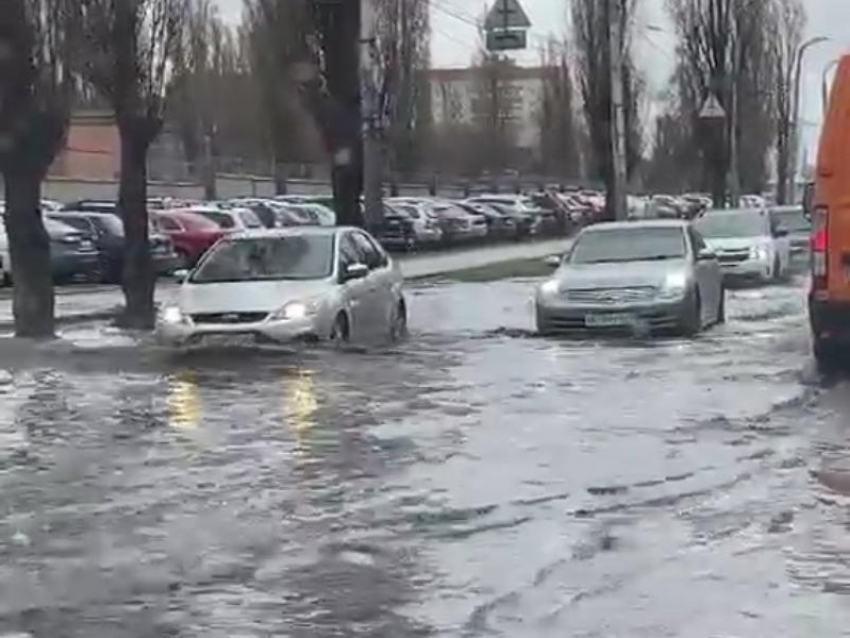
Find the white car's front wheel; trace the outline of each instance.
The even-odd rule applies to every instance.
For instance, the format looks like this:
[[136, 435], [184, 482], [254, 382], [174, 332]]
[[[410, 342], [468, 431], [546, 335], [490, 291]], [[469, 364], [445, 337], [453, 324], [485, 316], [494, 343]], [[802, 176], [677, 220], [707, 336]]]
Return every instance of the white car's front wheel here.
[[401, 298], [393, 311], [390, 326], [390, 337], [391, 341], [396, 342], [403, 340], [408, 336], [408, 318], [405, 300]]
[[350, 342], [350, 327], [348, 319], [344, 312], [340, 312], [335, 319], [329, 338], [330, 344], [339, 345]]

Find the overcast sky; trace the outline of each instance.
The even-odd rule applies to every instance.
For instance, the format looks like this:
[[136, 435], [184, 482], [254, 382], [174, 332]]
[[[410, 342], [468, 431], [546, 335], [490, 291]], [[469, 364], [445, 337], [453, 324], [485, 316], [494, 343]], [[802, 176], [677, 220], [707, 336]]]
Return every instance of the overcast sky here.
[[[821, 111], [821, 80], [824, 69], [839, 54], [850, 51], [850, 0], [803, 0], [809, 17], [808, 36], [829, 36], [830, 41], [811, 49], [805, 60], [805, 87], [802, 105], [808, 129], [806, 139], [813, 146]], [[434, 66], [445, 67], [466, 66], [478, 45], [477, 22], [494, 0], [432, 0], [432, 61]], [[641, 0], [641, 13], [638, 19], [637, 54], [654, 91], [662, 91], [673, 65], [674, 44], [664, 10], [665, 0]], [[565, 33], [569, 0], [520, 0], [533, 24], [530, 36], [530, 51], [516, 55], [518, 61], [523, 64], [534, 64], [540, 56], [535, 51], [551, 34], [561, 36]], [[238, 21], [241, 12], [242, 0], [218, 0], [224, 15], [234, 22]]]

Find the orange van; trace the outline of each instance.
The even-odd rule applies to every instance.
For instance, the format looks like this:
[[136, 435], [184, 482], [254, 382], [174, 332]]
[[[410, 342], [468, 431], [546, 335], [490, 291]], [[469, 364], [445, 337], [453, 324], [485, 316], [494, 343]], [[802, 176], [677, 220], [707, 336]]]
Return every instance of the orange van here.
[[850, 54], [841, 58], [834, 81], [819, 143], [814, 188], [807, 196], [806, 207], [812, 217], [811, 260], [812, 277], [809, 299], [809, 310], [815, 356], [820, 363], [836, 360], [843, 350], [850, 345]]

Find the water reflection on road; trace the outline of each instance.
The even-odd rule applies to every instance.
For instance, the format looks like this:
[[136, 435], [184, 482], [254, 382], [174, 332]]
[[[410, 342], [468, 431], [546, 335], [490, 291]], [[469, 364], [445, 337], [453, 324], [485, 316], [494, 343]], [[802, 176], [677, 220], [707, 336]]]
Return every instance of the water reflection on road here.
[[810, 365], [801, 285], [734, 291], [729, 306], [729, 323], [696, 340], [569, 342], [537, 339], [531, 332], [530, 281], [429, 285], [410, 290], [413, 338], [401, 346], [353, 352], [253, 350], [204, 352], [182, 357], [83, 334], [81, 352], [31, 360], [0, 395], [0, 630], [55, 636], [566, 636], [843, 635], [849, 619], [843, 596], [850, 586], [849, 520], [850, 488], [845, 383], [824, 390]]

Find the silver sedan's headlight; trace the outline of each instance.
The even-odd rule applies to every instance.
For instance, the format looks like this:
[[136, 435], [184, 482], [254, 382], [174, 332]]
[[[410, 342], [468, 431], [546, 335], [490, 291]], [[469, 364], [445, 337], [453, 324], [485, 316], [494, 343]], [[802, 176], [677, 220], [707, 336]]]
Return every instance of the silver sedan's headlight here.
[[689, 282], [688, 274], [684, 272], [672, 272], [667, 274], [663, 285], [661, 289], [661, 297], [667, 299], [678, 299], [682, 297], [686, 294]]
[[290, 302], [271, 314], [269, 319], [273, 321], [291, 321], [303, 319], [316, 314], [319, 310], [320, 306], [320, 302], [316, 300], [299, 300]]
[[561, 290], [561, 281], [557, 279], [550, 279], [542, 284], [539, 289], [540, 294], [544, 296], [553, 296], [559, 294]]

